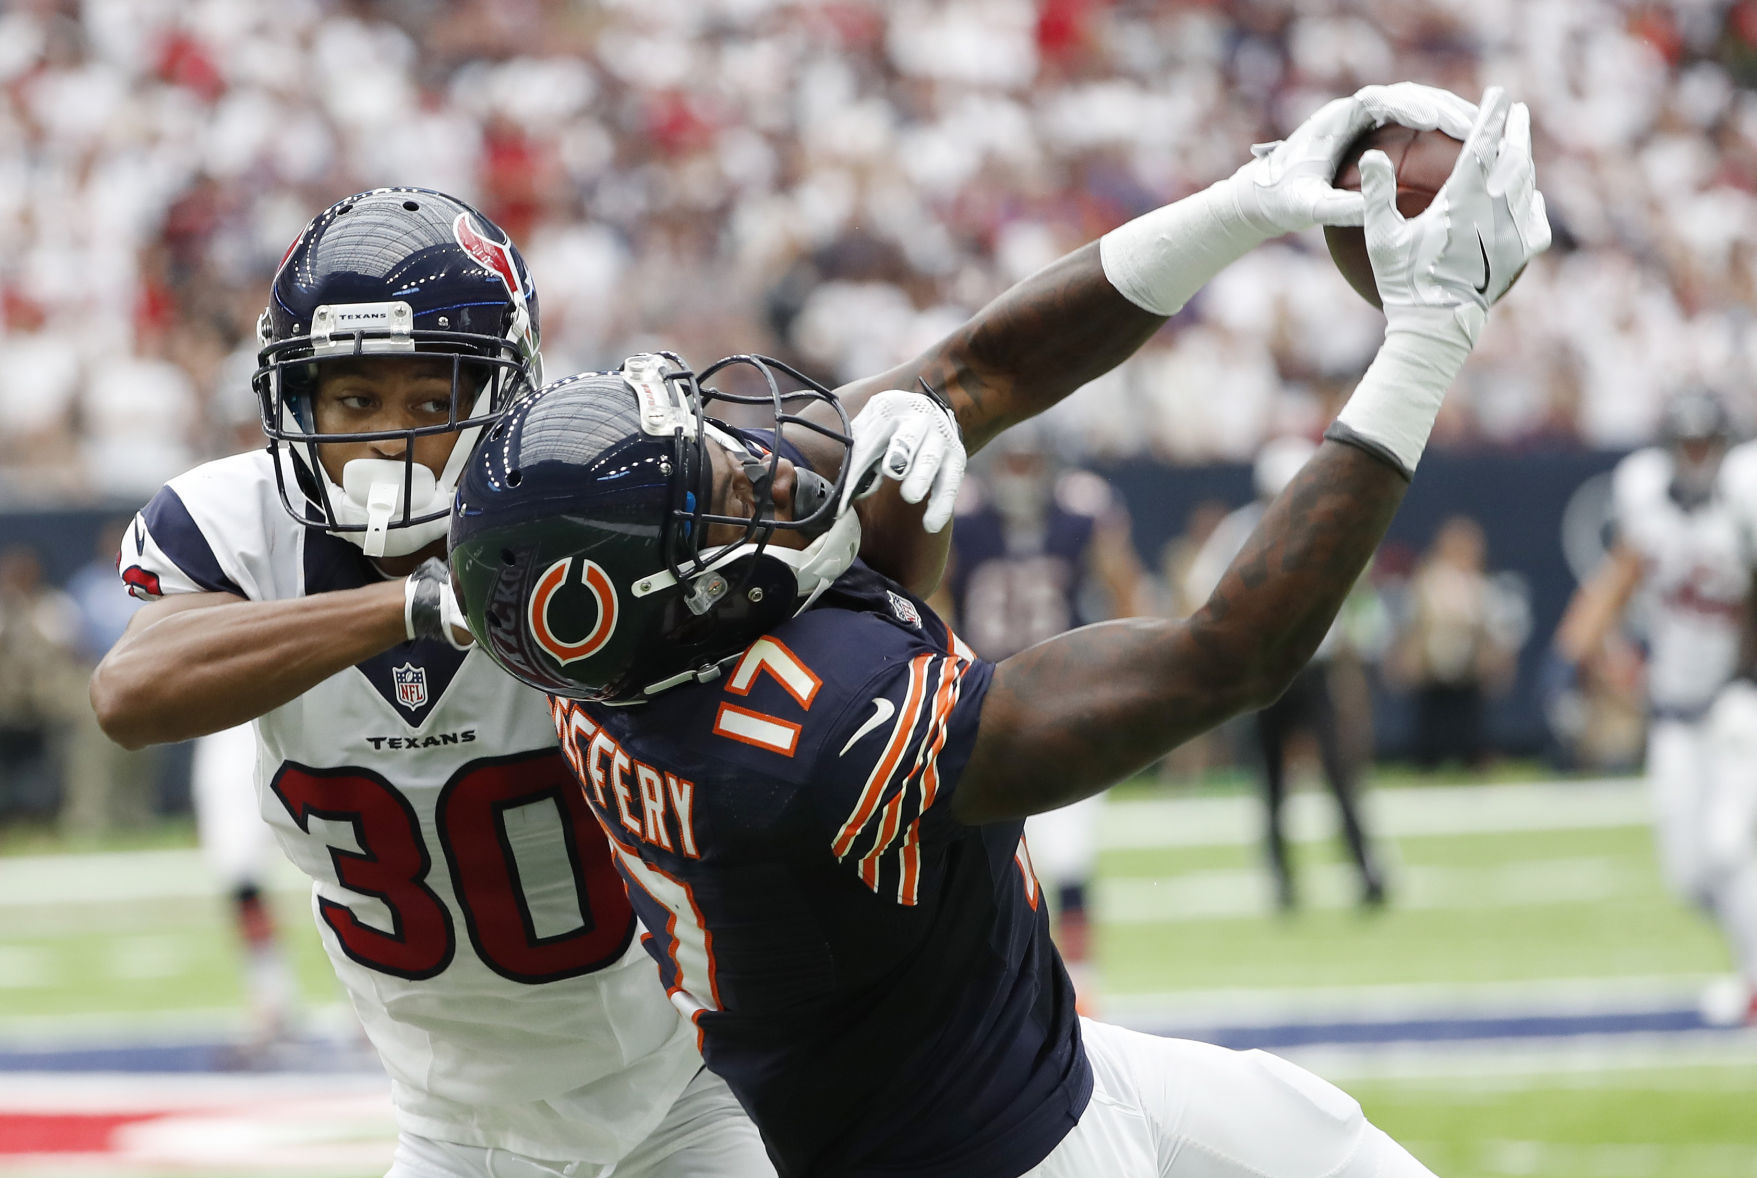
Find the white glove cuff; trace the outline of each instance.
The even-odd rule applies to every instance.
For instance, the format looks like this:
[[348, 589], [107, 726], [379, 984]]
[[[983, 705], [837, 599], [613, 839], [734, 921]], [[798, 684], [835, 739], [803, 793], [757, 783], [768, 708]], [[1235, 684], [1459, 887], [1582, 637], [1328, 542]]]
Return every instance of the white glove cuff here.
[[457, 632], [468, 632], [467, 621], [458, 608], [451, 590], [449, 572], [444, 561], [433, 556], [405, 578], [404, 607], [405, 635], [410, 642], [420, 638], [436, 638], [459, 650], [468, 649], [469, 640], [459, 641]]
[[1236, 259], [1274, 235], [1274, 229], [1254, 226], [1240, 207], [1234, 183], [1250, 181], [1234, 175], [1188, 197], [1145, 214], [1105, 234], [1099, 242], [1102, 268], [1108, 280], [1127, 300], [1152, 313], [1168, 317], [1179, 311], [1198, 289]]
[[404, 607], [405, 635], [407, 640], [413, 641], [422, 636], [421, 628], [416, 618], [430, 608], [437, 608], [436, 604], [431, 606], [424, 600], [418, 603], [418, 597], [425, 597], [425, 588], [420, 579], [413, 575], [404, 577]]
[[1325, 437], [1362, 447], [1393, 465], [1407, 477], [1411, 477], [1427, 443], [1446, 391], [1471, 351], [1472, 339], [1451, 308], [1401, 309], [1386, 331], [1384, 343]]

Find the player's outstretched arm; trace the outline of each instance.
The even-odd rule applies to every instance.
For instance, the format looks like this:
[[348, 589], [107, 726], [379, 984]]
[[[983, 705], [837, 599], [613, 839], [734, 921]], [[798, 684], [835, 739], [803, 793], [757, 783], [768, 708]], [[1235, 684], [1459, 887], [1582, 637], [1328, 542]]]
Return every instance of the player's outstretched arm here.
[[1265, 240], [1320, 224], [1362, 224], [1360, 196], [1330, 187], [1342, 153], [1361, 131], [1389, 122], [1444, 131], [1462, 140], [1478, 113], [1472, 104], [1442, 90], [1402, 82], [1391, 86], [1372, 86], [1323, 106], [1281, 142], [1256, 146], [1250, 163], [1210, 188], [1155, 210], [1080, 248], [1007, 290], [945, 339], [903, 366], [838, 389], [852, 410], [879, 390], [911, 388], [923, 379], [952, 401], [969, 452], [974, 453], [1007, 426], [1035, 415], [1128, 358], [1213, 275]]
[[1409, 482], [1401, 469], [1356, 445], [1329, 440], [1271, 506], [1206, 603], [1187, 621], [1137, 618], [1086, 626], [1040, 644], [998, 664], [983, 709], [976, 746], [953, 801], [954, 813], [964, 822], [978, 823], [1042, 812], [1092, 794], [1152, 763], [1176, 746], [1240, 712], [1265, 706], [1279, 696], [1317, 647], [1383, 535]]
[[1395, 210], [1395, 178], [1384, 154], [1370, 151], [1362, 160], [1367, 243], [1387, 317], [1386, 341], [1315, 456], [1271, 505], [1204, 605], [1185, 622], [1137, 619], [1075, 630], [999, 663], [984, 701], [975, 747], [952, 800], [954, 816], [974, 824], [1054, 809], [1107, 787], [1230, 715], [1275, 700], [1316, 648], [1383, 535], [1426, 443], [1444, 392], [1472, 348], [1490, 303], [1532, 256], [1549, 246], [1549, 233], [1531, 164], [1528, 114], [1491, 89], [1440, 200], [1407, 222]]
[[247, 722], [293, 699], [338, 672], [404, 640], [402, 581], [282, 601], [255, 602], [221, 592], [173, 596], [143, 606], [91, 676], [90, 697], [101, 727], [111, 739], [128, 748], [188, 739]]
[[[884, 390], [912, 389], [925, 381], [952, 405], [968, 452], [974, 453], [1005, 428], [1037, 414], [1128, 358], [1213, 275], [1263, 241], [1317, 224], [1361, 224], [1361, 197], [1334, 189], [1329, 182], [1346, 147], [1362, 130], [1388, 122], [1443, 131], [1463, 139], [1477, 113], [1471, 104], [1443, 90], [1402, 83], [1370, 87], [1327, 104], [1281, 142], [1256, 146], [1250, 163], [1206, 190], [1146, 214], [1063, 257], [1000, 295], [960, 328], [908, 363], [837, 390], [851, 415]], [[862, 507], [862, 559], [923, 595], [931, 592], [942, 572], [950, 535], [925, 535], [922, 508], [887, 491]]]
[[[252, 601], [227, 593], [189, 593], [165, 597], [138, 609], [123, 635], [92, 674], [89, 696], [101, 727], [111, 739], [128, 749], [188, 739], [242, 724], [294, 699], [335, 674], [413, 637], [443, 638], [446, 625], [456, 625], [456, 606], [445, 612], [451, 588], [441, 565], [430, 561], [408, 576], [369, 586], [278, 601]], [[454, 628], [448, 642], [465, 646]]]

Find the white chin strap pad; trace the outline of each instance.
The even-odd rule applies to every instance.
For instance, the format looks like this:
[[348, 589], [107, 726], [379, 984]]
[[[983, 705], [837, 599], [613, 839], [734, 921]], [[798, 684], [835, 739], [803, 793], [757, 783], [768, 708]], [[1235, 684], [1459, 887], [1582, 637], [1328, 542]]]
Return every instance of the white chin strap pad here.
[[852, 565], [860, 549], [861, 531], [858, 516], [851, 508], [844, 508], [830, 528], [801, 551], [773, 546], [765, 548], [765, 554], [776, 558], [792, 567], [797, 578], [799, 595], [809, 603]]
[[[406, 555], [432, 542], [425, 526], [396, 529], [397, 552], [388, 551], [392, 534], [390, 524], [403, 516], [403, 494], [405, 478], [409, 478], [411, 516], [422, 516], [444, 507], [433, 472], [421, 463], [408, 464], [402, 459], [354, 459], [343, 466], [342, 497], [331, 497], [337, 516], [346, 518], [342, 522], [365, 523], [365, 532], [346, 534], [356, 539], [367, 556]], [[442, 535], [446, 522], [438, 520]]]

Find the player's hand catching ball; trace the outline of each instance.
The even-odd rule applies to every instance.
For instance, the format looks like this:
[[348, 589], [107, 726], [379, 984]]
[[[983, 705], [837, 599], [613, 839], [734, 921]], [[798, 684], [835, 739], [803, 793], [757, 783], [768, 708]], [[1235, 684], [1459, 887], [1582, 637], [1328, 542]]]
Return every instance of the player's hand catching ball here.
[[1390, 123], [1421, 129], [1439, 130], [1462, 140], [1472, 127], [1478, 113], [1474, 105], [1446, 90], [1405, 82], [1391, 85], [1365, 87], [1353, 96], [1332, 100], [1307, 119], [1284, 140], [1252, 146], [1253, 160], [1235, 173], [1230, 182], [1242, 215], [1266, 237], [1305, 229], [1315, 225], [1361, 225], [1364, 217], [1363, 204], [1357, 194], [1334, 188], [1331, 183], [1346, 149], [1363, 131]]
[[405, 581], [404, 610], [405, 630], [409, 641], [424, 638], [439, 640], [458, 650], [467, 649], [473, 641], [466, 618], [455, 597], [447, 564], [440, 557], [431, 557], [422, 563]]
[[1542, 195], [1536, 189], [1528, 110], [1523, 103], [1511, 104], [1503, 90], [1495, 86], [1488, 90], [1450, 176], [1426, 211], [1406, 220], [1396, 209], [1396, 176], [1387, 155], [1369, 150], [1360, 160], [1367, 249], [1389, 325], [1421, 315], [1423, 309], [1448, 309], [1473, 343], [1491, 304], [1500, 297], [1529, 260], [1549, 247], [1551, 237]]
[[851, 422], [853, 442], [843, 494], [843, 505], [876, 492], [885, 477], [899, 482], [901, 499], [912, 504], [928, 499], [922, 525], [928, 533], [938, 533], [951, 518], [967, 460], [959, 429], [950, 410], [940, 399], [925, 392], [892, 390], [875, 393]]

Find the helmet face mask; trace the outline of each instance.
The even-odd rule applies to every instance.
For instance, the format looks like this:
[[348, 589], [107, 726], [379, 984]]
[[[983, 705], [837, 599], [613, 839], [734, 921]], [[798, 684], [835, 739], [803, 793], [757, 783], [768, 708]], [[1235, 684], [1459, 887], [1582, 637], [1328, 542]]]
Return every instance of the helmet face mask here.
[[[777, 361], [755, 356], [732, 356], [695, 375], [670, 353], [633, 356], [617, 372], [581, 374], [521, 402], [488, 432], [463, 474], [451, 535], [452, 581], [478, 642], [509, 674], [552, 694], [606, 703], [633, 703], [681, 682], [714, 677], [722, 663], [811, 601], [851, 564], [860, 541], [857, 516], [842, 504], [843, 473], [832, 482], [796, 466], [793, 500], [785, 506], [775, 501], [783, 444], [806, 430], [842, 447], [842, 472], [852, 445], [845, 413], [828, 390]], [[708, 414], [713, 403], [766, 408], [777, 442], [767, 448]], [[731, 366], [749, 368], [763, 380], [764, 392], [738, 395], [703, 386]], [[833, 406], [835, 416], [806, 414], [819, 402]], [[749, 499], [750, 515], [734, 509], [734, 499]], [[780, 376], [803, 387], [784, 391]]]
[[[284, 508], [300, 522], [345, 538], [374, 557], [408, 555], [444, 537], [457, 476], [480, 432], [541, 379], [536, 297], [522, 260], [504, 233], [466, 204], [427, 189], [377, 189], [340, 201], [308, 224], [282, 261], [259, 325], [259, 368], [252, 378]], [[449, 409], [443, 421], [365, 432], [320, 432], [313, 408], [323, 366], [342, 360], [374, 365], [377, 357], [432, 359], [450, 368]], [[319, 447], [400, 442], [400, 458], [350, 460], [339, 484], [322, 463]], [[458, 434], [448, 461], [436, 472], [417, 462], [417, 439], [444, 432]]]

